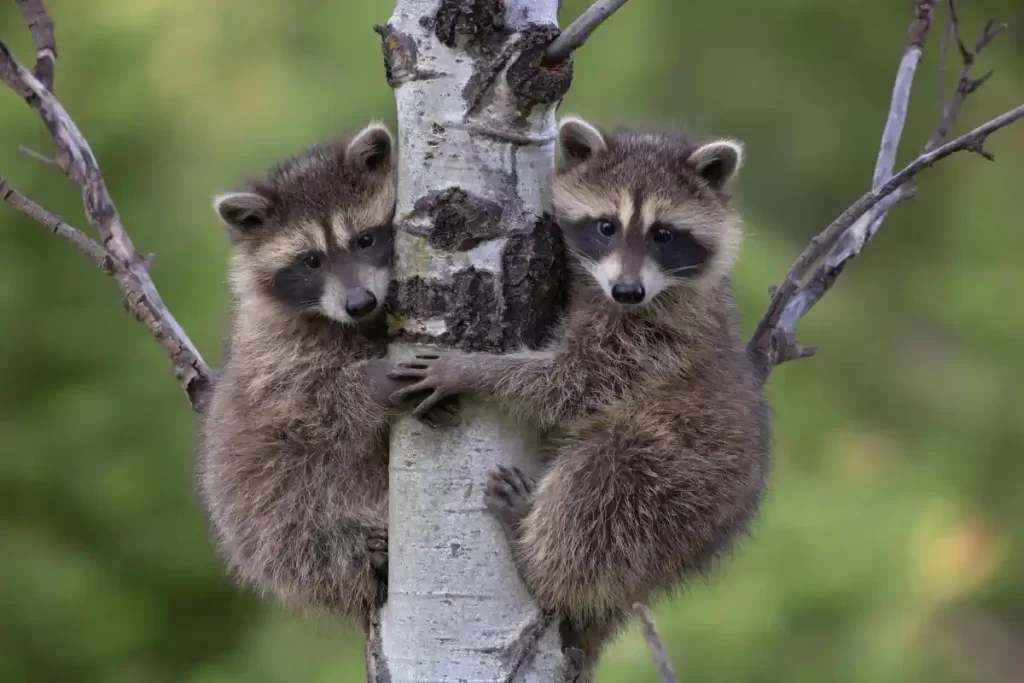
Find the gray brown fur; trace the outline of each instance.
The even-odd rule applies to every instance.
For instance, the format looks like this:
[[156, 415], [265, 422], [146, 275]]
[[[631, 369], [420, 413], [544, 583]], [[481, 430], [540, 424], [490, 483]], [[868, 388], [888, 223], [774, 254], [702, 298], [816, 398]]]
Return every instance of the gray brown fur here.
[[[390, 243], [395, 181], [390, 135], [380, 126], [371, 126], [350, 141], [318, 145], [276, 167], [267, 177], [217, 199], [216, 206], [231, 232], [233, 309], [224, 368], [202, 426], [198, 462], [198, 486], [218, 548], [230, 571], [241, 583], [297, 608], [326, 608], [361, 620], [384, 598], [386, 573], [388, 395], [393, 388], [379, 371], [388, 340], [379, 309], [357, 322], [335, 307], [287, 297], [275, 289], [275, 272], [294, 266], [295, 259], [325, 246], [317, 272], [310, 271], [308, 286], [334, 291], [341, 302], [357, 284], [386, 292], [393, 247]], [[357, 251], [353, 240], [369, 230], [389, 243], [377, 250]], [[360, 283], [354, 272], [371, 273], [373, 282]]]
[[[646, 602], [703, 574], [750, 528], [768, 480], [771, 452], [767, 408], [744, 352], [728, 275], [739, 243], [739, 221], [729, 204], [730, 186], [741, 158], [735, 142], [694, 145], [681, 136], [618, 131], [608, 134], [576, 121], [560, 127], [560, 163], [554, 189], [554, 211], [581, 266], [569, 313], [549, 350], [501, 356], [444, 352], [424, 355], [404, 371], [410, 390], [435, 389], [434, 398], [467, 390], [479, 393], [550, 433], [543, 454], [543, 473], [536, 486], [518, 471], [498, 470], [488, 486], [487, 504], [506, 525], [513, 553], [525, 581], [541, 605], [564, 615], [590, 664], [635, 602]], [[625, 213], [621, 225], [637, 227], [623, 203], [651, 208], [644, 229], [659, 221], [708, 247], [699, 268], [655, 283], [661, 288], [640, 306], [613, 302], [608, 284], [630, 268], [606, 268], [608, 261], [650, 263], [661, 257], [651, 242], [613, 243], [596, 250], [578, 231], [592, 229], [596, 217]], [[616, 270], [607, 283], [596, 281]]]

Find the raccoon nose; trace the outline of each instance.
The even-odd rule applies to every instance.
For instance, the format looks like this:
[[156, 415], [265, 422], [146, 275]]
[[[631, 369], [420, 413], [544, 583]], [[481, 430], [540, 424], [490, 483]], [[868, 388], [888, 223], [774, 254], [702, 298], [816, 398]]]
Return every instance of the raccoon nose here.
[[613, 299], [618, 303], [631, 304], [641, 303], [645, 297], [645, 289], [642, 283], [637, 282], [633, 283], [620, 283], [613, 286], [611, 291]]
[[345, 301], [345, 311], [354, 318], [360, 318], [372, 312], [377, 306], [377, 300], [373, 293], [365, 289], [356, 289], [349, 293]]

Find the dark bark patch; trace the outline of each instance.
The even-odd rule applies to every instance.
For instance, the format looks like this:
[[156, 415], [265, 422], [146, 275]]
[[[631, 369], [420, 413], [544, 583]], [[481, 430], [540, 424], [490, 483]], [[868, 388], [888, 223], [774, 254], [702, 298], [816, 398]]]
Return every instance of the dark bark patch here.
[[376, 25], [373, 30], [380, 35], [385, 69], [385, 75], [388, 83], [393, 89], [402, 83], [414, 80], [423, 80], [437, 77], [437, 73], [429, 70], [419, 69], [418, 64], [418, 54], [415, 41], [411, 36], [395, 30], [389, 25]]
[[522, 51], [506, 72], [506, 82], [516, 95], [529, 101], [529, 104], [551, 104], [561, 100], [570, 87], [573, 73], [573, 62], [572, 58], [556, 64], [545, 64], [544, 55], [547, 46], [561, 33], [557, 27], [550, 25], [537, 25], [524, 29], [520, 44]]
[[502, 208], [499, 204], [472, 195], [457, 187], [449, 187], [442, 191], [431, 192], [416, 201], [413, 208], [412, 217], [429, 217], [433, 226], [427, 237], [428, 244], [434, 248], [445, 251], [464, 251], [472, 248], [483, 241], [500, 236]]
[[[521, 347], [538, 348], [548, 341], [557, 321], [564, 313], [568, 302], [569, 278], [566, 247], [556, 223], [550, 217], [542, 217], [529, 229], [509, 235], [502, 258], [502, 269], [500, 274], [469, 268], [459, 271], [448, 281], [428, 280], [416, 277], [392, 283], [388, 304], [398, 322], [395, 326], [396, 338], [401, 341], [449, 346], [469, 351], [504, 353]], [[419, 321], [444, 320], [445, 332], [437, 336], [409, 330], [401, 321], [406, 317]]]
[[400, 329], [397, 336], [399, 340], [417, 343], [434, 343], [470, 351], [502, 352], [502, 329], [500, 307], [494, 274], [472, 268], [455, 273], [450, 282], [429, 281], [416, 277], [392, 284], [393, 306], [403, 316], [408, 315], [420, 320], [443, 319], [447, 330], [439, 337]]
[[468, 38], [470, 43], [483, 41], [504, 30], [505, 5], [503, 0], [442, 0], [433, 22], [434, 32], [438, 39], [448, 47], [454, 47], [460, 36]]
[[567, 307], [570, 286], [567, 250], [560, 229], [551, 217], [546, 216], [539, 219], [529, 232], [517, 233], [510, 236], [502, 257], [502, 298], [505, 304], [502, 320], [506, 349], [524, 345], [529, 348], [539, 348], [548, 341], [556, 323]]

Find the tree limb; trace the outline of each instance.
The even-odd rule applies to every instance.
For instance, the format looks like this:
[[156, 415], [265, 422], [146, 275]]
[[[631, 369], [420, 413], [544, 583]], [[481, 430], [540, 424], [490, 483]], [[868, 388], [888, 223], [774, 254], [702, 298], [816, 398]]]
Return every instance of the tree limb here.
[[[774, 292], [767, 312], [760, 322], [747, 350], [765, 378], [772, 366], [786, 360], [812, 355], [805, 350], [792, 356], [787, 351], [787, 347], [795, 344], [795, 332], [781, 325], [787, 306], [801, 288], [811, 269], [862, 216], [924, 170], [944, 158], [959, 151], [971, 151], [991, 160], [993, 156], [982, 147], [990, 134], [1024, 117], [1024, 105], [1020, 105], [978, 127], [966, 134], [930, 152], [923, 154], [880, 186], [865, 194], [843, 212], [823, 231], [810, 242], [791, 268], [783, 284]], [[796, 320], [789, 316], [786, 324], [795, 324]]]
[[598, 0], [583, 13], [554, 40], [548, 46], [545, 53], [545, 60], [549, 63], [555, 63], [564, 61], [570, 57], [572, 53], [586, 42], [594, 31], [616, 11], [626, 4], [627, 0]]
[[[938, 125], [921, 155], [897, 176], [904, 177], [903, 182], [893, 183], [892, 171], [907, 111], [910, 89], [931, 22], [937, 0], [915, 0], [913, 19], [909, 28], [903, 58], [898, 72], [874, 175], [874, 190], [863, 197], [813, 240], [790, 270], [782, 286], [774, 291], [768, 308], [748, 345], [748, 353], [764, 382], [773, 366], [786, 361], [814, 355], [816, 348], [799, 346], [796, 341], [795, 325], [832, 286], [847, 263], [858, 255], [872, 238], [893, 206], [912, 197], [915, 191], [905, 184], [923, 169], [954, 152], [966, 149], [993, 161], [992, 155], [983, 148], [984, 139], [992, 132], [1019, 119], [1021, 106], [942, 147], [938, 146], [950, 129], [966, 97], [979, 87], [991, 74], [975, 80], [970, 79], [969, 70], [977, 53], [1004, 29], [988, 21], [973, 53], [967, 51], [960, 39], [955, 0], [950, 0], [951, 31], [956, 37], [965, 66], [957, 90], [943, 109]], [[940, 55], [939, 71], [945, 70], [944, 49]], [[940, 150], [945, 152], [940, 156], [933, 156]]]
[[42, 0], [17, 0], [26, 23], [31, 32], [36, 49], [36, 62], [34, 74], [47, 90], [53, 92], [57, 54], [57, 49], [53, 22], [46, 10]]
[[4, 43], [0, 40], [0, 79], [22, 97], [37, 111], [50, 132], [58, 151], [55, 163], [80, 187], [88, 220], [97, 230], [101, 243], [88, 241], [105, 252], [105, 257], [83, 241], [85, 236], [8, 186], [2, 197], [16, 208], [39, 221], [53, 232], [70, 240], [114, 276], [124, 292], [126, 309], [138, 320], [147, 326], [167, 353], [194, 409], [201, 410], [212, 386], [212, 372], [163, 302], [148, 273], [149, 261], [137, 253], [122, 223], [108, 192], [95, 157], [86, 140], [48, 86], [53, 80], [56, 51], [53, 23], [40, 0], [18, 0], [32, 33], [37, 51], [37, 77], [16, 60]]

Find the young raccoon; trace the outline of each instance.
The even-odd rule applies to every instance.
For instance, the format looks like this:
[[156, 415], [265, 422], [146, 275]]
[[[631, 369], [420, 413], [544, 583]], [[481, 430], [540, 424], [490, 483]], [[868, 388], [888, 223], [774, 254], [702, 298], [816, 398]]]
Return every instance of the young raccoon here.
[[447, 394], [476, 391], [550, 433], [544, 451], [544, 472], [537, 485], [516, 469], [493, 472], [484, 500], [504, 524], [521, 575], [541, 606], [561, 613], [592, 665], [600, 647], [636, 602], [644, 602], [707, 570], [749, 526], [765, 488], [771, 458], [767, 410], [739, 336], [729, 276], [741, 239], [740, 222], [730, 203], [731, 188], [741, 164], [741, 146], [725, 139], [696, 146], [680, 135], [636, 132], [624, 129], [606, 133], [581, 120], [569, 117], [559, 125], [559, 161], [553, 189], [553, 210], [579, 266], [569, 312], [549, 350], [504, 355], [427, 352], [390, 375], [408, 383], [395, 398], [426, 390], [434, 391], [416, 410], [426, 410]]
[[351, 616], [364, 616], [384, 598], [386, 575], [388, 395], [398, 387], [386, 377], [384, 321], [379, 313], [388, 291], [393, 254], [392, 223], [396, 193], [392, 137], [384, 126], [375, 122], [347, 141], [319, 144], [273, 168], [267, 177], [215, 198], [214, 207], [227, 227], [231, 243], [232, 322], [223, 369], [202, 426], [198, 462], [198, 486], [220, 553], [239, 582], [298, 607], [326, 607]]

